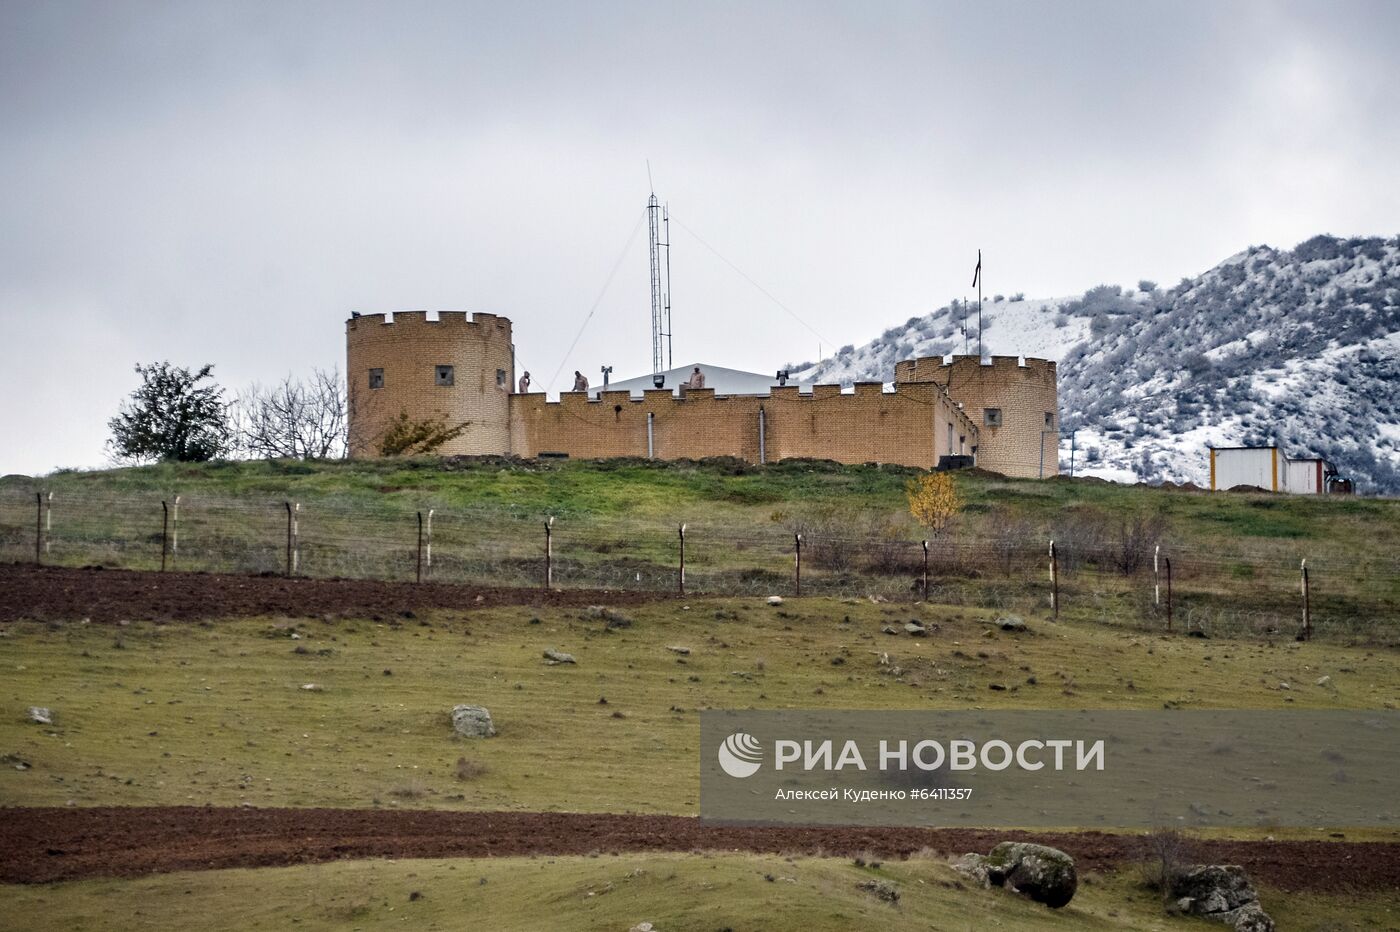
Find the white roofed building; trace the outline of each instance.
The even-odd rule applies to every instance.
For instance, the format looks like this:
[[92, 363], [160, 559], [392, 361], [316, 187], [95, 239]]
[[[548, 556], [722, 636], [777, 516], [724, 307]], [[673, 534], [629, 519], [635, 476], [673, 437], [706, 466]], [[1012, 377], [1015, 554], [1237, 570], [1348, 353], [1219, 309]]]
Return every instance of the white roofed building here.
[[[776, 373], [761, 374], [701, 363], [691, 363], [659, 373], [665, 379], [660, 387], [669, 388], [677, 395], [681, 394], [681, 388], [690, 379], [695, 368], [699, 367], [705, 379], [704, 388], [713, 390], [716, 395], [728, 396], [741, 395], [769, 395], [772, 388], [781, 384], [799, 385], [796, 381], [780, 382]], [[629, 391], [633, 396], [641, 397], [643, 392], [656, 388], [653, 375], [647, 375], [610, 383], [607, 387], [608, 391]], [[600, 384], [592, 384], [589, 390], [589, 395], [595, 398], [604, 387]], [[800, 393], [806, 394], [811, 392], [811, 383], [800, 383]]]

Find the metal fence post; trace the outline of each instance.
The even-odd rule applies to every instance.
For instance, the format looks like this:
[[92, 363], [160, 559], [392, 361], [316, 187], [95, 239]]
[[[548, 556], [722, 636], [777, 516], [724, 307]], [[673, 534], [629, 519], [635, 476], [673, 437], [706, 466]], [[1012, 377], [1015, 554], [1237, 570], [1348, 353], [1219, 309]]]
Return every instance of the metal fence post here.
[[544, 525], [545, 533], [545, 569], [544, 584], [546, 589], [552, 588], [552, 526], [554, 522], [554, 517], [550, 516]]
[[43, 537], [44, 497], [42, 492], [36, 492], [36, 528], [34, 550], [34, 561], [36, 565], [42, 565]]
[[1054, 619], [1058, 620], [1060, 605], [1058, 586], [1058, 575], [1057, 552], [1055, 543], [1053, 539], [1049, 543], [1050, 577], [1052, 585], [1052, 610]]
[[929, 541], [925, 538], [922, 542], [922, 597], [924, 601], [928, 601], [928, 573], [929, 551]]
[[286, 542], [286, 565], [285, 574], [290, 577], [296, 574], [299, 555], [298, 528], [297, 516], [300, 507], [299, 503], [284, 502], [287, 515]]
[[52, 543], [52, 510], [53, 492], [51, 491], [44, 495], [44, 553], [47, 554], [51, 553]]
[[1167, 592], [1167, 632], [1171, 633], [1173, 629], [1173, 606], [1172, 583], [1172, 566], [1170, 557], [1164, 558], [1166, 574]]
[[801, 565], [802, 535], [796, 532], [795, 537], [795, 595], [801, 597]]
[[1310, 608], [1310, 592], [1309, 573], [1306, 563], [1306, 558], [1302, 559], [1300, 567], [1301, 573], [1301, 586], [1303, 609], [1303, 625], [1302, 640], [1310, 641], [1312, 630]]
[[683, 596], [685, 592], [685, 566], [686, 524], [682, 523], [679, 527], [678, 531], [679, 543], [679, 560], [678, 593]]
[[424, 571], [427, 576], [431, 578], [432, 570], [432, 521], [435, 509], [428, 509], [426, 516], [426, 540], [424, 554]]
[[171, 511], [170, 542], [170, 559], [173, 565], [177, 557], [178, 551], [179, 506], [182, 496], [176, 495], [173, 500]]
[[169, 539], [170, 513], [170, 507], [168, 501], [162, 500], [163, 515], [161, 545], [160, 571], [165, 573], [167, 566], [167, 559]]
[[1160, 569], [1160, 545], [1154, 547], [1153, 567], [1154, 579], [1154, 604], [1159, 608], [1161, 604]]
[[417, 537], [416, 556], [415, 579], [416, 583], [422, 583], [423, 567], [424, 525], [424, 518], [422, 510], [416, 513], [417, 521]]

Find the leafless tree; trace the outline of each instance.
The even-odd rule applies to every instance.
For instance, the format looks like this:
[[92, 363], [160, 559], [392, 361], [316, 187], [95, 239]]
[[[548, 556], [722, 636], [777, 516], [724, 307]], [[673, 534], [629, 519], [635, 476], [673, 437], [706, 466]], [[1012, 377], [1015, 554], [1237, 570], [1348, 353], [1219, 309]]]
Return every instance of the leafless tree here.
[[1189, 866], [1194, 856], [1191, 840], [1174, 829], [1156, 829], [1139, 838], [1138, 843], [1142, 881], [1149, 889], [1159, 892], [1165, 901], [1170, 898], [1172, 887], [1177, 879]]
[[345, 454], [347, 437], [347, 407], [346, 386], [338, 370], [313, 369], [309, 378], [301, 381], [290, 374], [276, 385], [265, 387], [256, 383], [238, 395], [233, 407], [238, 448], [248, 457], [310, 459], [342, 458]]
[[1114, 542], [1113, 561], [1118, 570], [1125, 576], [1135, 575], [1147, 561], [1166, 531], [1168, 524], [1162, 515], [1139, 512], [1121, 519]]

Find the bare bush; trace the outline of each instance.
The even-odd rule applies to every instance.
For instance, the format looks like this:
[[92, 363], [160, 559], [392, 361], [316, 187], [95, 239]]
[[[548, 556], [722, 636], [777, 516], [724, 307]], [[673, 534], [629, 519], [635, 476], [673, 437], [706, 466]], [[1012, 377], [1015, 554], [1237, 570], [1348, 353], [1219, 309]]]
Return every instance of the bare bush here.
[[1003, 506], [997, 506], [989, 513], [984, 524], [988, 534], [989, 547], [1004, 575], [1010, 576], [1016, 555], [1025, 551], [1028, 542], [1034, 541], [1039, 544], [1039, 538], [1034, 536], [1032, 524], [1012, 510]]
[[922, 550], [910, 538], [910, 528], [907, 521], [895, 518], [875, 518], [870, 521], [867, 533], [865, 568], [872, 572], [889, 575], [894, 575], [917, 571], [922, 564]]
[[1138, 512], [1119, 518], [1097, 507], [1068, 508], [1053, 525], [1052, 534], [1057, 546], [1060, 569], [1065, 572], [1076, 571], [1088, 563], [1111, 567], [1126, 576], [1136, 575], [1150, 559], [1154, 548], [1160, 541], [1168, 527], [1166, 519], [1160, 513]]
[[416, 779], [412, 779], [389, 790], [389, 795], [404, 799], [420, 799], [429, 792], [427, 785]]
[[1174, 882], [1193, 861], [1190, 839], [1174, 829], [1157, 829], [1141, 837], [1139, 848], [1143, 885], [1161, 894], [1164, 900], [1168, 898]]
[[1113, 562], [1118, 571], [1127, 576], [1136, 575], [1145, 563], [1165, 532], [1166, 524], [1165, 518], [1159, 514], [1146, 514], [1141, 512], [1120, 521], [1114, 542]]
[[1109, 516], [1095, 507], [1065, 509], [1053, 524], [1052, 536], [1057, 546], [1057, 556], [1060, 571], [1066, 573], [1076, 572], [1103, 550], [1109, 524]]
[[850, 517], [830, 505], [809, 510], [785, 522], [789, 532], [802, 535], [804, 558], [814, 567], [841, 572], [853, 568], [856, 548], [845, 538], [850, 536]]
[[489, 771], [487, 766], [477, 761], [471, 761], [464, 757], [459, 757], [456, 763], [454, 774], [457, 781], [467, 782], [485, 775]]

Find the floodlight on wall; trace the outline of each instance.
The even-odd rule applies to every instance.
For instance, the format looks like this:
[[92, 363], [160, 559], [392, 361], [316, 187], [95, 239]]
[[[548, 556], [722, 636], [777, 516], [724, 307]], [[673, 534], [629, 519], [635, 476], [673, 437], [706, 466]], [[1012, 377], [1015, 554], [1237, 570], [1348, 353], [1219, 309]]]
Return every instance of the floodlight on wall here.
[[785, 385], [790, 376], [790, 371], [785, 369], [776, 371], [776, 378], [779, 385]]
[[665, 377], [663, 373], [655, 373], [652, 378], [654, 387], [658, 389], [663, 388], [665, 383]]

